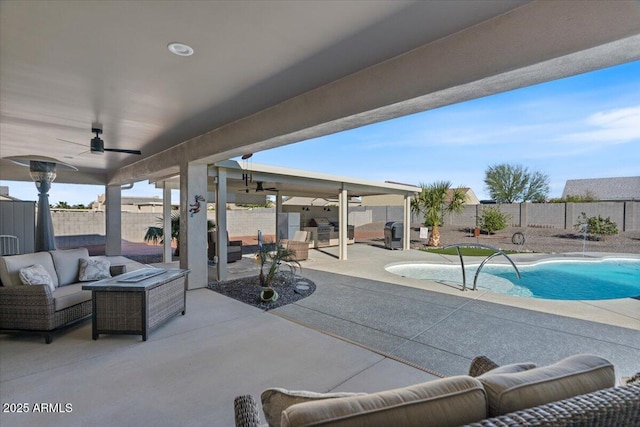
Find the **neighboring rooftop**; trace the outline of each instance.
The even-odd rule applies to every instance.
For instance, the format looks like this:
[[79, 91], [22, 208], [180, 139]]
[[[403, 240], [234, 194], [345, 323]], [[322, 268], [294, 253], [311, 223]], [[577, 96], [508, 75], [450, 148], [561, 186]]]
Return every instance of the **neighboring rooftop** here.
[[596, 200], [607, 201], [621, 201], [640, 200], [640, 176], [635, 177], [600, 178], [590, 179], [585, 179], [567, 180], [562, 196], [564, 198], [571, 196], [588, 195], [593, 196]]

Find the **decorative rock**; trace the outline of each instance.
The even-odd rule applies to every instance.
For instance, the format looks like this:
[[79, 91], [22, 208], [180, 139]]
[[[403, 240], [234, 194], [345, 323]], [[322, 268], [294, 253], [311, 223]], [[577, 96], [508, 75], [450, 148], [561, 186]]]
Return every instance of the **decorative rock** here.
[[300, 284], [296, 286], [295, 286], [294, 290], [296, 293], [300, 293], [308, 291], [310, 289], [309, 285], [305, 284]]

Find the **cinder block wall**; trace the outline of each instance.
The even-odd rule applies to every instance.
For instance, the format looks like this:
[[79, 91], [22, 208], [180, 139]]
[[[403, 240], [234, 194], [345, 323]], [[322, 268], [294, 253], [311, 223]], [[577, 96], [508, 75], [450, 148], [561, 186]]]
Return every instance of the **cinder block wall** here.
[[[518, 227], [523, 219], [522, 226], [563, 228], [572, 229], [580, 213], [584, 212], [589, 216], [609, 217], [617, 224], [620, 231], [640, 231], [640, 202], [628, 202], [560, 203], [538, 204], [534, 203], [489, 205], [496, 206], [512, 216], [510, 223]], [[52, 215], [54, 230], [58, 242], [72, 241], [77, 245], [88, 245], [104, 243], [105, 229], [105, 213], [101, 211], [79, 211], [53, 210]], [[251, 210], [227, 210], [228, 227], [230, 236], [257, 235], [259, 229], [265, 234], [275, 234], [275, 208], [256, 208]], [[162, 213], [132, 212], [122, 212], [122, 239], [133, 242], [142, 242], [148, 227], [161, 225]], [[349, 208], [349, 224], [359, 226], [374, 222], [403, 221], [403, 208], [399, 206], [369, 206]], [[461, 214], [449, 215], [445, 220], [445, 224], [467, 227], [475, 226], [477, 213], [481, 211], [483, 205], [467, 205]], [[321, 207], [313, 207], [308, 211], [302, 211], [297, 207], [286, 207], [288, 211], [301, 211], [301, 225], [306, 226], [310, 218], [323, 216], [332, 221], [337, 221], [337, 207], [331, 207], [331, 211], [326, 211]], [[423, 217], [412, 215], [412, 223], [422, 223]], [[215, 212], [207, 211], [207, 217], [215, 222]]]

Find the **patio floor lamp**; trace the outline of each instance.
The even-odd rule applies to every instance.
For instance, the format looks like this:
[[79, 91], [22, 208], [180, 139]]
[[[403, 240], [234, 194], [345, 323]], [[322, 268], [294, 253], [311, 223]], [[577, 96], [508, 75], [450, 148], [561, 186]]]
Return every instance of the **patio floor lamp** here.
[[39, 192], [36, 226], [35, 243], [35, 252], [52, 250], [56, 249], [54, 234], [49, 203], [49, 191], [52, 183], [56, 177], [56, 167], [60, 166], [66, 169], [77, 170], [75, 167], [58, 161], [56, 159], [39, 156], [16, 156], [7, 159], [23, 166], [29, 166], [30, 171], [30, 175], [36, 186]]

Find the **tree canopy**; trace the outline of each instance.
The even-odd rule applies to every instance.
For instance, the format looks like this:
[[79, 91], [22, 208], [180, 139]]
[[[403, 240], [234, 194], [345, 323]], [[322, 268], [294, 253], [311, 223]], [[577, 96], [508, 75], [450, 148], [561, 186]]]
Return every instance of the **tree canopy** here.
[[501, 164], [497, 164], [488, 167], [485, 173], [485, 183], [491, 197], [495, 200], [502, 203], [527, 202], [527, 201], [544, 202], [549, 192], [549, 177], [541, 172], [537, 171], [529, 171], [529, 169], [521, 165]]

